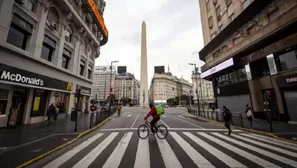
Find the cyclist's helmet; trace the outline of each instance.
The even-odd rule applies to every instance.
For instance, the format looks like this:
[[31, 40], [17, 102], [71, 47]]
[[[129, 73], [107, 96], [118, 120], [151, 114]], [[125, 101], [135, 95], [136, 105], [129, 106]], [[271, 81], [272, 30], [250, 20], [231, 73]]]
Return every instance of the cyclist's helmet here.
[[153, 108], [151, 107], [155, 105], [153, 103], [149, 103], [149, 107], [151, 108]]

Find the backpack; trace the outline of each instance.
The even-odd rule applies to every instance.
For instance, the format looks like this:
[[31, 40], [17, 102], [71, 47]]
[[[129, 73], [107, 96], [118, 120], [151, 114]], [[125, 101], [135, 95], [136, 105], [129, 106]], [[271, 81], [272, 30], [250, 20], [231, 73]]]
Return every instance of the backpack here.
[[248, 118], [249, 117], [252, 117], [252, 113], [250, 109], [249, 109], [246, 114]]
[[157, 114], [157, 115], [161, 116], [160, 115], [164, 114], [164, 109], [162, 105], [160, 104], [156, 106], [155, 106]]

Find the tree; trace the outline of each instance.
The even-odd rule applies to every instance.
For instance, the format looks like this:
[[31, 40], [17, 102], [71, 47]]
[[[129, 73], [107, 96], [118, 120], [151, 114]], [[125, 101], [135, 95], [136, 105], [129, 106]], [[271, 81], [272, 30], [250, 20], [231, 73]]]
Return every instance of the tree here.
[[167, 104], [170, 105], [175, 105], [175, 98], [171, 98], [167, 99]]

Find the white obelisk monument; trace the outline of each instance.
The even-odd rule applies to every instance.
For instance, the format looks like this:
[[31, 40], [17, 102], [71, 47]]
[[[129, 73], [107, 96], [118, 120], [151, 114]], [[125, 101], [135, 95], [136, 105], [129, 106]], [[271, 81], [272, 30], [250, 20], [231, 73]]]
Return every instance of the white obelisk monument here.
[[141, 39], [141, 67], [140, 73], [141, 71], [140, 88], [140, 107], [144, 107], [142, 108], [148, 107], [149, 102], [148, 101], [148, 81], [147, 64], [147, 49], [146, 28], [146, 24], [143, 20], [142, 24]]

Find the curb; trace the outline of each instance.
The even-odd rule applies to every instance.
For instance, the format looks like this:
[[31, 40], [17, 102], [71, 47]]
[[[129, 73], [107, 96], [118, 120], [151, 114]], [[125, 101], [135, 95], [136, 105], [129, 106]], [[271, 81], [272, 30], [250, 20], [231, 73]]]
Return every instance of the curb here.
[[42, 154], [16, 167], [17, 168], [23, 168], [43, 158], [63, 148], [73, 143], [79, 139], [80, 138], [92, 131], [100, 127], [105, 124], [105, 123], [111, 119], [111, 116], [107, 118], [96, 126], [92, 128], [87, 130], [87, 131], [80, 133], [77, 137], [72, 140], [57, 147], [56, 148]]
[[[236, 126], [232, 126], [232, 127], [243, 130], [254, 133], [270, 137], [283, 141], [289, 142], [292, 143], [297, 144], [297, 142], [295, 141], [283, 138], [280, 137], [271, 133], [255, 130], [253, 130], [249, 129]], [[190, 115], [194, 116], [199, 119], [213, 123], [220, 124], [220, 125], [224, 125], [224, 123], [222, 122], [220, 122], [213, 120], [201, 117], [200, 117], [190, 114]]]

